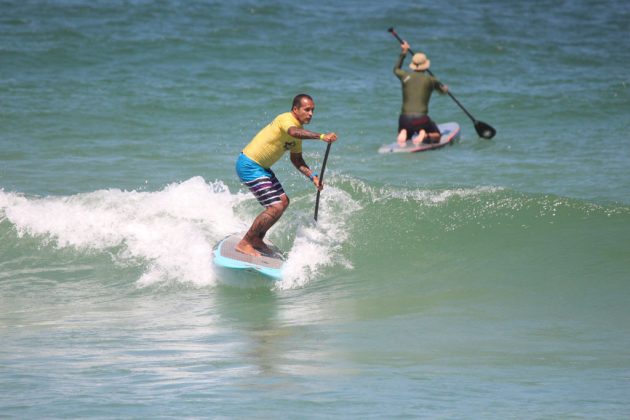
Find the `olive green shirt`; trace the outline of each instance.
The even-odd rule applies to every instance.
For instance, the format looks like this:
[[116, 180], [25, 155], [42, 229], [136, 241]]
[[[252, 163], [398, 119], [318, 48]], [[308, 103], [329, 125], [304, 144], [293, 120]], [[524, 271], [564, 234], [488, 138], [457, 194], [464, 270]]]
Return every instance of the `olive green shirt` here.
[[432, 93], [434, 89], [439, 89], [440, 83], [438, 79], [424, 71], [414, 71], [408, 72], [401, 69], [402, 64], [406, 55], [401, 54], [398, 59], [394, 68], [394, 73], [401, 82], [402, 87], [403, 99], [401, 114], [428, 115], [428, 106]]

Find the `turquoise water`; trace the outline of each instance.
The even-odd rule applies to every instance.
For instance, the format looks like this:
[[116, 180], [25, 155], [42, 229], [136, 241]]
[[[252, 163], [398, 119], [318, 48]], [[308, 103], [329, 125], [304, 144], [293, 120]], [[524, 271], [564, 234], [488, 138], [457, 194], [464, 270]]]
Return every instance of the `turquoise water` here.
[[[492, 0], [429, 3], [358, 1], [335, 2], [67, 1], [0, 1], [0, 416], [11, 418], [283, 417], [406, 418], [627, 418], [630, 414], [630, 156], [629, 129], [630, 5], [619, 0], [508, 4]], [[209, 264], [213, 245], [227, 234], [246, 229], [261, 208], [237, 181], [233, 167], [238, 152], [265, 123], [289, 108], [293, 95], [309, 92], [317, 104], [311, 129], [339, 133], [329, 158], [318, 223], [312, 221], [316, 192], [285, 158], [274, 167], [292, 203], [269, 237], [289, 254], [284, 280], [275, 284], [258, 277], [220, 271]], [[471, 121], [449, 97], [433, 97], [430, 113], [437, 122], [456, 121], [462, 126], [462, 139], [451, 147], [414, 155], [378, 155], [378, 146], [394, 140], [400, 103], [399, 83], [391, 72], [400, 48], [386, 29], [390, 26], [432, 60], [432, 68], [466, 109], [498, 130], [494, 140], [478, 139]], [[326, 144], [307, 141], [304, 159], [319, 169]]]

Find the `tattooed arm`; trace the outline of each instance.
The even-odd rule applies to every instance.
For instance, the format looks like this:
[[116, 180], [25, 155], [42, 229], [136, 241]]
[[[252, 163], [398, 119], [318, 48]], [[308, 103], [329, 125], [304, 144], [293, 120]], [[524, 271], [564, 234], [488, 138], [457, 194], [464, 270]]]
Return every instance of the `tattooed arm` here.
[[303, 128], [290, 127], [287, 132], [292, 137], [300, 139], [320, 139], [328, 143], [333, 142], [337, 140], [337, 135], [334, 133], [324, 133], [320, 134]]
[[290, 156], [291, 161], [296, 168], [303, 174], [307, 177], [312, 180], [316, 187], [321, 190], [322, 187], [320, 187], [319, 178], [308, 166], [305, 162], [303, 158], [302, 153], [291, 153]]

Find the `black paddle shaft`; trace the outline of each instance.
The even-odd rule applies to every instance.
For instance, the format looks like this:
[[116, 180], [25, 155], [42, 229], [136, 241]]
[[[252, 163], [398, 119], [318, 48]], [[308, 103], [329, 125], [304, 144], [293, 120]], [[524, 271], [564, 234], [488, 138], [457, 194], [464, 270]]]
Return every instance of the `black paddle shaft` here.
[[[494, 138], [496, 131], [493, 127], [486, 123], [476, 120], [473, 116], [454, 96], [449, 90], [447, 93], [454, 101], [465, 113], [472, 121], [479, 136], [488, 139]], [[404, 41], [396, 32], [392, 26], [388, 30], [402, 45]], [[435, 75], [427, 68], [427, 73], [435, 77]], [[411, 48], [409, 48], [409, 52], [413, 55], [415, 54]]]
[[[331, 146], [332, 143], [329, 142], [326, 149], [324, 159], [322, 164], [321, 173], [319, 177], [319, 185], [323, 185], [324, 174], [328, 157]], [[316, 201], [314, 215], [314, 220], [317, 221], [319, 205], [320, 195], [321, 191], [318, 189], [316, 197]]]

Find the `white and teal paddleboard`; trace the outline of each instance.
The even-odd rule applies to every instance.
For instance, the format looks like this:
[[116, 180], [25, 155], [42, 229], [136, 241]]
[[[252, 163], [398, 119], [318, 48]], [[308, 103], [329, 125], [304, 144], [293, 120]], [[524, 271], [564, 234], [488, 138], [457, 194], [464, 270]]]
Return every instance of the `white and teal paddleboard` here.
[[270, 255], [253, 256], [244, 254], [236, 250], [235, 247], [242, 238], [244, 234], [232, 234], [217, 243], [214, 248], [213, 253], [213, 260], [215, 265], [229, 269], [242, 270], [246, 272], [251, 272], [258, 273], [276, 280], [281, 279], [285, 259], [279, 250], [274, 246], [267, 242], [274, 251], [274, 253]]
[[422, 143], [415, 146], [411, 140], [407, 141], [404, 147], [402, 147], [396, 142], [384, 145], [379, 148], [378, 152], [382, 154], [389, 153], [413, 153], [431, 150], [443, 147], [451, 143], [455, 140], [459, 138], [460, 132], [460, 126], [454, 122], [449, 122], [447, 123], [439, 124], [438, 127], [441, 133], [441, 138], [439, 143], [428, 144]]

